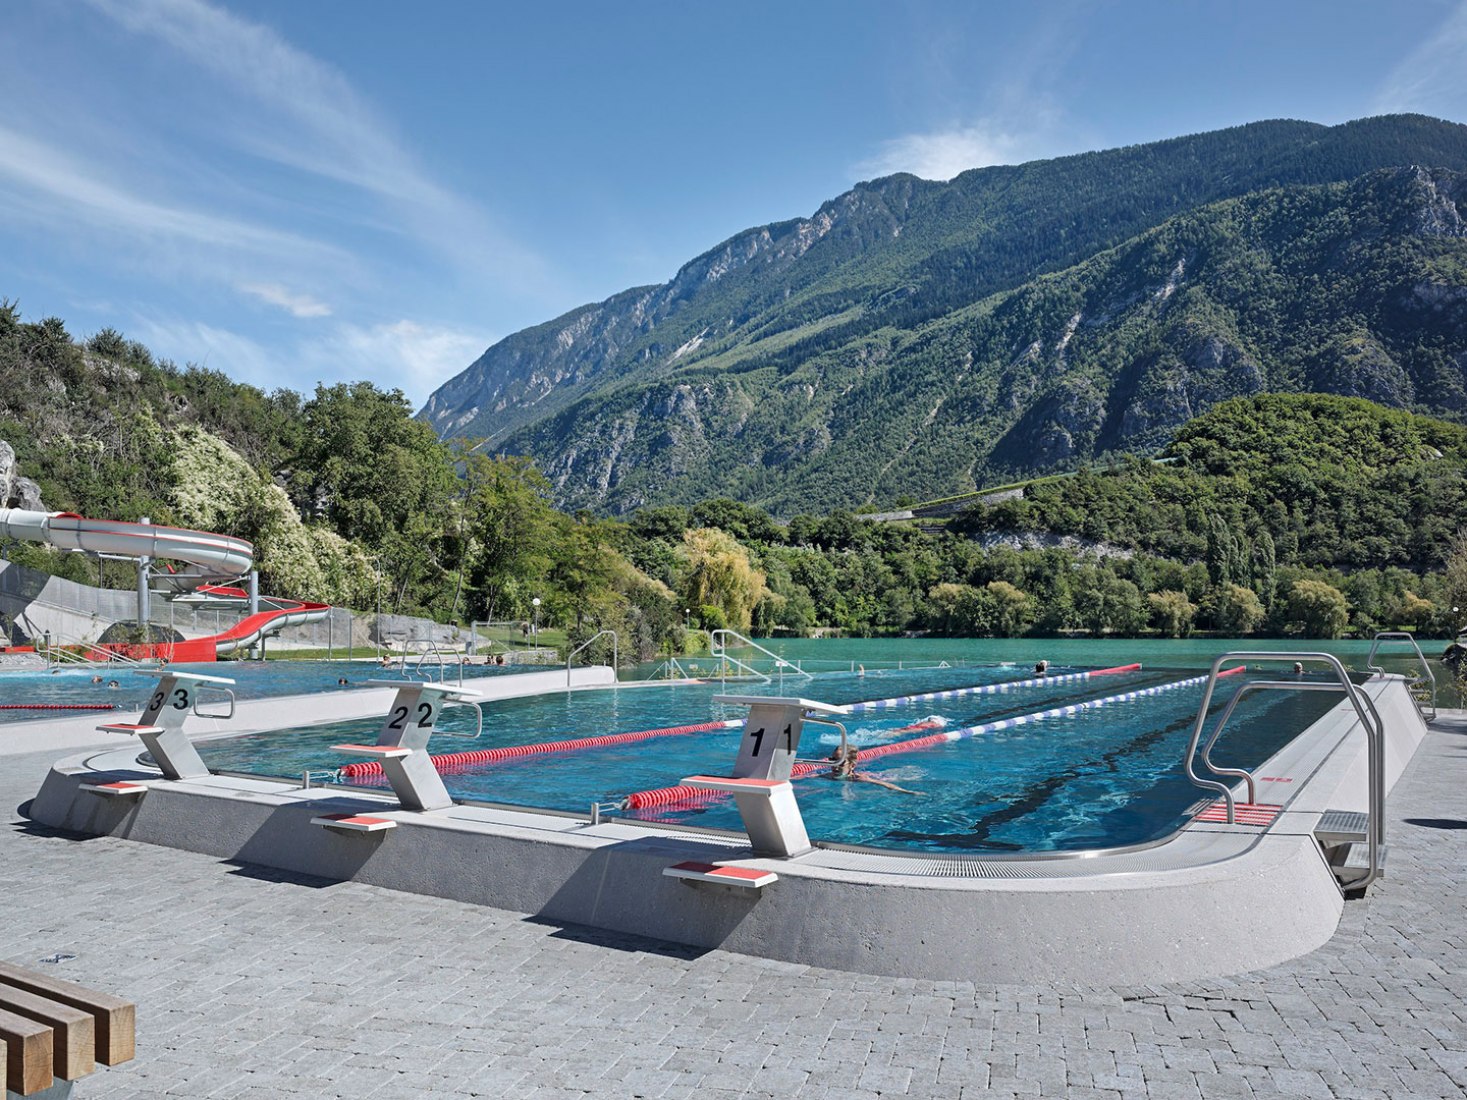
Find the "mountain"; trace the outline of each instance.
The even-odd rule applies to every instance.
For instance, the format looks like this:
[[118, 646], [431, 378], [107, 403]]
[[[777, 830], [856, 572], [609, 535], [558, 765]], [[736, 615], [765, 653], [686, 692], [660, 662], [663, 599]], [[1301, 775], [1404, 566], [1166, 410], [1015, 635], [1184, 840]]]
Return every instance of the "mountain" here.
[[728, 495], [784, 513], [962, 491], [994, 476], [1063, 467], [1109, 451], [1151, 451], [1185, 420], [1223, 398], [1265, 390], [1319, 390], [1467, 417], [1467, 332], [1462, 331], [1467, 268], [1460, 171], [1467, 170], [1467, 127], [1416, 116], [1388, 116], [1331, 127], [1281, 120], [1111, 151], [965, 173], [945, 184], [899, 175], [859, 185], [807, 218], [748, 230], [685, 265], [668, 284], [633, 289], [506, 338], [432, 395], [420, 414], [441, 434], [486, 439], [489, 449], [532, 455], [552, 479], [560, 505], [614, 511]]

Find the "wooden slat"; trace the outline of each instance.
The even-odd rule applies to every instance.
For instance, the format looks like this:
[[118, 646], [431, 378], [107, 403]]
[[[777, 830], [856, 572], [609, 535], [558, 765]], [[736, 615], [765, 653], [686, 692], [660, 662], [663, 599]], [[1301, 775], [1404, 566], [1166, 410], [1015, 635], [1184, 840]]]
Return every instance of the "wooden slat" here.
[[7, 1088], [24, 1097], [53, 1085], [53, 1033], [50, 1028], [24, 1017], [0, 1010], [0, 1038], [6, 1045]]
[[120, 998], [66, 981], [41, 974], [0, 961], [0, 980], [27, 991], [90, 1013], [95, 1017], [95, 1059], [108, 1066], [131, 1060], [135, 1053], [135, 1005]]
[[53, 1029], [53, 1075], [66, 1080], [75, 1080], [95, 1071], [94, 1045], [95, 1023], [91, 1013], [0, 982], [0, 1009], [25, 1017]]

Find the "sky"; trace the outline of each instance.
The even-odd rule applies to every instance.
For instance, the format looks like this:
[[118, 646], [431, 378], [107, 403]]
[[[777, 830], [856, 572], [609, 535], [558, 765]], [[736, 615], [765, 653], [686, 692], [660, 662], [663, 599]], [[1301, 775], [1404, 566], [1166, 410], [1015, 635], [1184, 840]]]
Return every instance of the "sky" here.
[[0, 50], [0, 292], [28, 321], [58, 315], [78, 339], [112, 327], [179, 365], [198, 364], [267, 390], [362, 380], [402, 390], [415, 407], [500, 338], [632, 286], [666, 282], [685, 262], [746, 227], [808, 215], [858, 181], [905, 170], [935, 180], [970, 169], [1155, 140], [1274, 117], [1330, 123], [1402, 110], [1467, 121], [1467, 0], [1232, 0], [1050, 0], [1040, 3], [783, 0], [541, 0], [537, 3], [347, 0], [7, 0]]

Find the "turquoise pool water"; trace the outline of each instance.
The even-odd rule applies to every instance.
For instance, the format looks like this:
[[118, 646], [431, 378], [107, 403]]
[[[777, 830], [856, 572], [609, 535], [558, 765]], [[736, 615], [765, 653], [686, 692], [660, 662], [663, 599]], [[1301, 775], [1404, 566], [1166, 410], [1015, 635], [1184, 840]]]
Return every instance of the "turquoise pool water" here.
[[[1146, 842], [1174, 830], [1201, 793], [1182, 776], [1181, 757], [1202, 695], [1194, 684], [874, 761], [862, 771], [920, 793], [909, 794], [816, 776], [795, 782], [811, 838], [822, 841], [944, 853], [1076, 850]], [[465, 707], [447, 711], [430, 751], [445, 753], [743, 717], [743, 711], [714, 704], [711, 697], [726, 691], [800, 696], [838, 704], [1027, 678], [1028, 666], [970, 668], [822, 673], [814, 678], [742, 689], [717, 685], [655, 685], [534, 697], [485, 705], [483, 736], [467, 741], [447, 735], [474, 730], [473, 713]], [[662, 737], [625, 745], [526, 758], [450, 771], [444, 779], [455, 798], [584, 813], [593, 802], [619, 802], [633, 792], [676, 785], [684, 775], [727, 772], [735, 757], [741, 730]], [[1195, 678], [1196, 670], [1146, 669], [1134, 673], [911, 704], [851, 716], [845, 723], [852, 742], [868, 746], [927, 734], [903, 728], [936, 719], [955, 729]], [[347, 763], [331, 744], [373, 739], [380, 719], [250, 736], [200, 745], [211, 768], [291, 777]], [[1312, 723], [1336, 700], [1334, 696], [1268, 694], [1246, 700], [1217, 755], [1219, 763], [1254, 767]], [[623, 814], [627, 817], [738, 830], [739, 818], [731, 800], [715, 798]], [[808, 725], [800, 749], [801, 759], [823, 760], [839, 740], [838, 732]], [[1241, 677], [1222, 682], [1214, 705], [1225, 705]]]

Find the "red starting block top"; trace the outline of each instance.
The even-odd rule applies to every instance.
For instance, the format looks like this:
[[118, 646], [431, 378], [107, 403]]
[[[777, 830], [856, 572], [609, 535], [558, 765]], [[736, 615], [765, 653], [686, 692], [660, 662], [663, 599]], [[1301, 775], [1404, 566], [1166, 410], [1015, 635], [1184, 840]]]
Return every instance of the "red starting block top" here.
[[372, 756], [382, 759], [395, 759], [410, 755], [414, 750], [402, 746], [380, 745], [344, 744], [332, 745], [332, 750], [337, 751], [368, 756]]
[[132, 734], [136, 735], [145, 734], [157, 734], [165, 732], [163, 727], [130, 723], [113, 723], [96, 726], [97, 730], [102, 732]]
[[318, 816], [311, 819], [312, 824], [334, 829], [346, 830], [356, 832], [376, 832], [397, 828], [397, 821], [363, 814], [339, 813]]
[[110, 782], [93, 784], [80, 784], [79, 789], [105, 796], [120, 797], [135, 797], [146, 793], [149, 789], [145, 784], [125, 781]]
[[777, 780], [697, 775], [683, 778], [680, 783], [692, 787], [739, 792], [744, 791], [751, 793], [772, 793], [774, 789], [791, 785], [788, 780]]
[[698, 882], [707, 882], [749, 889], [759, 889], [777, 880], [778, 876], [774, 872], [747, 867], [718, 865], [695, 861], [686, 861], [664, 868], [663, 875]]

